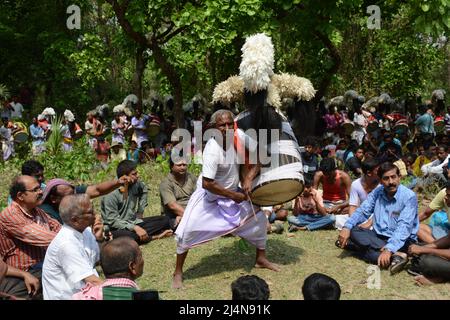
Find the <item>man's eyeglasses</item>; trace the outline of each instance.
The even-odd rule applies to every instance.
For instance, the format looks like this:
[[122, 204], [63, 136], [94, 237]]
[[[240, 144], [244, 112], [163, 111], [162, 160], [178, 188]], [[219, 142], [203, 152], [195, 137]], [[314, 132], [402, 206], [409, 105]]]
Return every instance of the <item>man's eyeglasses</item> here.
[[26, 189], [24, 190], [28, 192], [32, 192], [34, 193], [39, 191], [40, 189], [41, 191], [41, 187], [39, 186], [36, 187], [32, 189]]

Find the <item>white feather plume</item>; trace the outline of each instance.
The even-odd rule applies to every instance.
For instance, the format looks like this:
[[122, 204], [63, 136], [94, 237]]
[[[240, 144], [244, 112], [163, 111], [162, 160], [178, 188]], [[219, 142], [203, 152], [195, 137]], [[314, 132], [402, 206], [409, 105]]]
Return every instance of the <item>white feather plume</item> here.
[[56, 113], [54, 109], [50, 107], [49, 108], [45, 108], [43, 112], [42, 113], [43, 115], [48, 116], [56, 116]]
[[267, 89], [270, 82], [270, 78], [273, 74], [274, 62], [274, 49], [271, 38], [260, 32], [259, 34], [253, 35], [247, 38], [245, 43], [242, 48], [242, 60], [239, 68], [241, 77], [244, 82], [245, 89], [255, 94], [257, 91]]
[[137, 104], [138, 102], [138, 98], [135, 94], [131, 94], [129, 95], [124, 99], [122, 104], [126, 106], [127, 106], [128, 102], [129, 103]]
[[432, 101], [435, 102], [439, 100], [444, 100], [445, 98], [445, 94], [446, 94], [445, 90], [441, 89], [437, 89], [432, 92]]
[[240, 101], [243, 99], [244, 87], [244, 82], [241, 77], [237, 76], [231, 76], [226, 80], [217, 84], [213, 92], [213, 103], [220, 102], [227, 106], [234, 102]]
[[267, 90], [267, 103], [277, 109], [280, 109], [282, 104], [279, 92], [276, 87], [272, 84], [269, 84]]
[[310, 80], [300, 77], [286, 73], [282, 73], [280, 74], [274, 74], [272, 77], [272, 84], [278, 89], [281, 99], [289, 98], [297, 100], [302, 100], [309, 101], [315, 96], [316, 92]]
[[64, 112], [64, 119], [65, 117], [66, 121], [71, 122], [75, 121], [75, 117], [73, 113], [69, 110], [67, 108]]
[[124, 111], [125, 106], [122, 104], [118, 104], [120, 105], [116, 105], [113, 109], [113, 113], [119, 113]]

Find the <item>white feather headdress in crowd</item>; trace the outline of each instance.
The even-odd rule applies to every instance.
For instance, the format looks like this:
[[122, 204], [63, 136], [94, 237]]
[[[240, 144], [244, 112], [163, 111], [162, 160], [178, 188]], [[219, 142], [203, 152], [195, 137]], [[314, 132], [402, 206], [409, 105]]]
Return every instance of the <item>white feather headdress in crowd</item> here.
[[113, 113], [119, 113], [124, 112], [127, 116], [131, 117], [133, 114], [132, 110], [131, 109], [127, 107], [122, 104], [118, 104], [120, 105], [116, 105], [113, 109]]
[[45, 108], [42, 113], [42, 115], [47, 116], [56, 116], [56, 113], [54, 109], [50, 107], [49, 108]]
[[437, 102], [439, 100], [444, 100], [445, 98], [445, 94], [446, 94], [445, 90], [441, 89], [437, 89], [432, 92], [432, 102]]
[[136, 104], [138, 103], [138, 98], [135, 94], [131, 94], [124, 98], [122, 105], [127, 106], [129, 103]]
[[66, 121], [71, 122], [75, 121], [75, 117], [73, 113], [69, 110], [67, 108], [64, 112], [64, 119], [65, 117]]
[[258, 91], [267, 89], [271, 80], [270, 78], [273, 74], [274, 62], [274, 49], [271, 38], [260, 32], [259, 34], [253, 35], [247, 38], [245, 43], [242, 48], [242, 60], [239, 68], [240, 72], [240, 76], [244, 82], [245, 89], [246, 89], [252, 93], [256, 93]]

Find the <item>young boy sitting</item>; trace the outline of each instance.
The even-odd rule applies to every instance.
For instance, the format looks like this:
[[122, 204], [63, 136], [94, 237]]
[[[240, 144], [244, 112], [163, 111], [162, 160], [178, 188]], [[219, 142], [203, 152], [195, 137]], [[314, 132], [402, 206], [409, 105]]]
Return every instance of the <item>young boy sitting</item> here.
[[311, 231], [327, 227], [334, 224], [335, 216], [328, 213], [327, 209], [324, 206], [322, 197], [312, 186], [311, 181], [306, 180], [303, 192], [296, 198], [293, 211], [293, 215], [287, 218], [290, 225], [289, 232], [300, 230], [309, 230]]

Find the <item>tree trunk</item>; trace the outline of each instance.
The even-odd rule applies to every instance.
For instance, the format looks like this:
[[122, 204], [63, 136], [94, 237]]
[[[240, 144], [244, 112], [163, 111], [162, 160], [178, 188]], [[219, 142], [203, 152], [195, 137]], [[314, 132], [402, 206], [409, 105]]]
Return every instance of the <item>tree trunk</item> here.
[[164, 74], [168, 79], [174, 91], [173, 93], [174, 99], [174, 115], [175, 121], [177, 128], [184, 128], [184, 114], [182, 108], [183, 100], [181, 79], [179, 75], [176, 71], [174, 67], [168, 62], [161, 49], [157, 44], [153, 44], [151, 48], [153, 52], [154, 59]]
[[326, 93], [331, 82], [332, 76], [338, 72], [341, 63], [341, 59], [339, 53], [337, 49], [333, 44], [328, 37], [320, 32], [316, 31], [314, 34], [321, 40], [324, 45], [329, 51], [330, 55], [334, 62], [332, 66], [328, 69], [323, 78], [317, 89], [317, 93], [313, 100], [313, 104], [315, 107], [320, 100]]
[[143, 91], [142, 84], [143, 74], [145, 70], [146, 64], [146, 62], [144, 56], [145, 48], [141, 46], [139, 46], [136, 51], [136, 65], [134, 77], [134, 91], [138, 98], [138, 102], [137, 107], [142, 110], [142, 105]]

